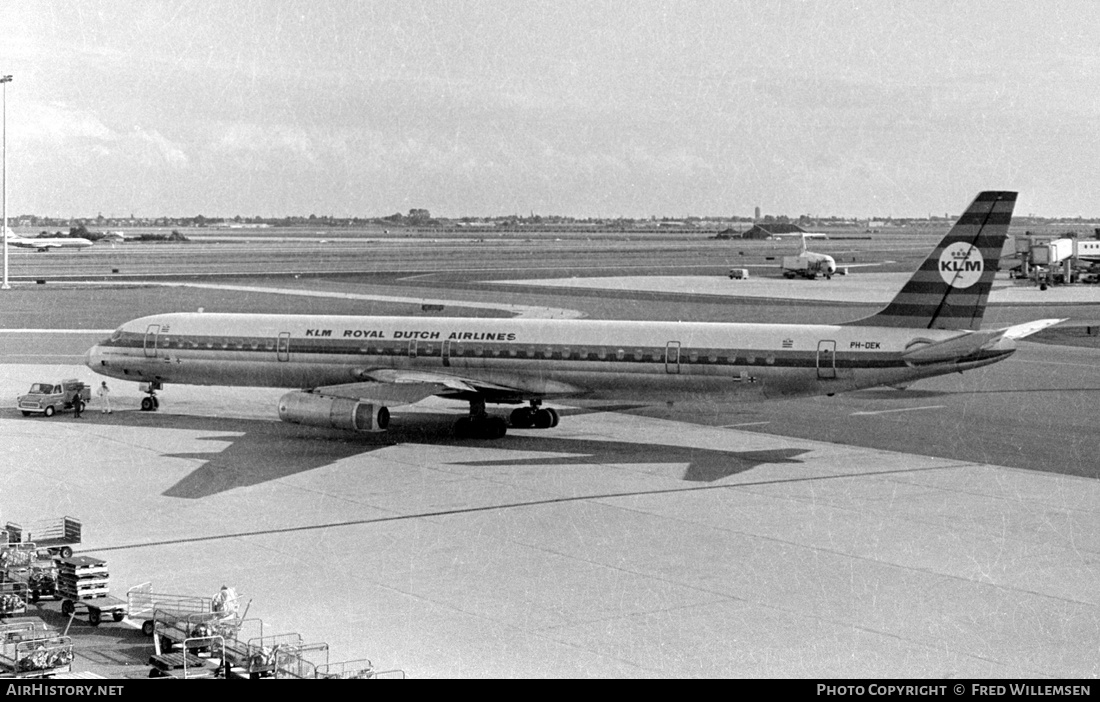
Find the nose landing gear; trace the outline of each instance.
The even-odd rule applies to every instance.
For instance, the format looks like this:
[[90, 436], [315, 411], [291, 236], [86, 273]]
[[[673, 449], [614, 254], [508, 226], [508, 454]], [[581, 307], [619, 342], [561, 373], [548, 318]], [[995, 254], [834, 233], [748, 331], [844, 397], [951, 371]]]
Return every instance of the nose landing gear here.
[[156, 395], [156, 391], [163, 388], [160, 382], [141, 383], [140, 389], [148, 395], [141, 400], [140, 407], [142, 411], [156, 411], [159, 407], [159, 401]]

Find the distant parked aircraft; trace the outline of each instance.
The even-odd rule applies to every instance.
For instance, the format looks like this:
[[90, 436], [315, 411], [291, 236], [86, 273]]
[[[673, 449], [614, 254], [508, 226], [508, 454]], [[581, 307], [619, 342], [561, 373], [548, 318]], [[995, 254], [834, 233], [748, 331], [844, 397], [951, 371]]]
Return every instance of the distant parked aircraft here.
[[87, 239], [75, 237], [53, 237], [31, 238], [15, 235], [9, 227], [7, 231], [6, 241], [8, 245], [23, 248], [31, 248], [40, 251], [47, 251], [57, 248], [75, 248], [79, 250], [92, 246], [93, 242]]
[[824, 235], [804, 233], [801, 236], [801, 246], [799, 254], [795, 256], [782, 256], [781, 268], [784, 276], [788, 278], [799, 276], [814, 279], [820, 274], [829, 280], [837, 271], [837, 266], [835, 260], [832, 256], [807, 251], [806, 244], [806, 237], [820, 236], [824, 238]]

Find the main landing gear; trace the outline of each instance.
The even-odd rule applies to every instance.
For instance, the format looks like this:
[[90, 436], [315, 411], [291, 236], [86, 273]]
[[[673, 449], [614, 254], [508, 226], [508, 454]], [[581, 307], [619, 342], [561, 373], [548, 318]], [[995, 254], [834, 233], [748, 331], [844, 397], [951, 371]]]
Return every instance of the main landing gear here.
[[550, 408], [540, 409], [541, 401], [537, 400], [532, 400], [529, 407], [518, 408], [511, 413], [509, 420], [512, 427], [519, 428], [550, 428], [555, 427], [559, 424], [560, 418], [556, 410]]
[[529, 407], [521, 407], [511, 413], [507, 422], [502, 417], [489, 415], [485, 409], [485, 401], [480, 398], [470, 401], [469, 416], [461, 418], [455, 423], [454, 432], [456, 438], [496, 439], [505, 437], [509, 424], [515, 428], [551, 428], [557, 426], [560, 419], [558, 413], [552, 408], [540, 408], [541, 400], [532, 400]]
[[502, 438], [507, 433], [507, 424], [502, 417], [489, 415], [486, 411], [484, 399], [478, 398], [470, 401], [469, 416], [458, 419], [454, 427], [455, 438], [496, 439]]

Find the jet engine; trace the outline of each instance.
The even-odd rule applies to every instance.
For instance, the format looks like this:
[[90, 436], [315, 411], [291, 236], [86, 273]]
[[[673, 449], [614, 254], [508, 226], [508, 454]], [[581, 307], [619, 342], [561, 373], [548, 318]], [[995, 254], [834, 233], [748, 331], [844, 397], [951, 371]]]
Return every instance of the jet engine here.
[[377, 432], [386, 430], [389, 423], [389, 411], [385, 406], [349, 399], [299, 391], [295, 391], [286, 394], [280, 398], [278, 405], [280, 419], [287, 422], [305, 425], [365, 432]]

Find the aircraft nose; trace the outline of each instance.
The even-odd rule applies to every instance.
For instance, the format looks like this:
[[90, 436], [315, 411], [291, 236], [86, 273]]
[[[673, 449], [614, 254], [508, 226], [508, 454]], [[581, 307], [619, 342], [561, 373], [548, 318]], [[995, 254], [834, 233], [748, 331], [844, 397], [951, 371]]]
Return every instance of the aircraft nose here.
[[85, 352], [83, 359], [84, 365], [93, 369], [98, 364], [99, 348], [98, 346], [94, 346]]

